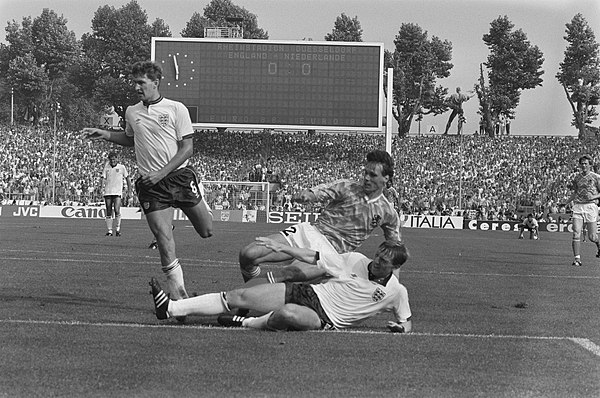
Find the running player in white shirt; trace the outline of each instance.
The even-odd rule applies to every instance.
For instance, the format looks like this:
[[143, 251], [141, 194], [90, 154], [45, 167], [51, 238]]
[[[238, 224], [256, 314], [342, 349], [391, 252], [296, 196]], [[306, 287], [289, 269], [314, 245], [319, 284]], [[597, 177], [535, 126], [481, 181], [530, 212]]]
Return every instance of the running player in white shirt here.
[[[293, 247], [307, 248], [320, 252], [324, 257], [353, 251], [369, 237], [376, 228], [380, 227], [383, 231], [386, 240], [401, 242], [400, 225], [400, 218], [392, 203], [384, 196], [383, 191], [387, 184], [391, 182], [394, 172], [394, 163], [387, 151], [375, 150], [367, 153], [362, 182], [342, 180], [316, 186], [302, 192], [298, 201], [327, 203], [315, 223], [300, 223], [286, 228], [279, 233], [268, 237], [276, 241]], [[245, 282], [260, 275], [260, 264], [264, 262], [280, 262], [293, 259], [290, 255], [281, 251], [275, 252], [264, 247], [256, 242], [252, 242], [240, 251], [239, 258], [242, 275]], [[278, 282], [287, 280], [278, 278]]]
[[572, 247], [574, 258], [572, 266], [581, 266], [581, 234], [584, 224], [586, 224], [588, 233], [589, 240], [597, 245], [597, 252], [596, 257], [600, 257], [600, 241], [597, 234], [597, 228], [598, 210], [597, 201], [600, 197], [600, 175], [592, 172], [592, 158], [588, 155], [582, 155], [579, 160], [579, 166], [582, 172], [577, 174], [572, 182], [573, 192], [566, 202], [568, 203], [573, 202], [572, 211], [572, 226], [573, 230], [572, 243]]
[[187, 297], [182, 270], [179, 260], [176, 256], [172, 225], [174, 207], [180, 208], [191, 222], [198, 234], [203, 238], [212, 237], [212, 214], [203, 196], [203, 188], [198, 180], [194, 170], [188, 165], [188, 159], [193, 155], [193, 137], [194, 131], [188, 111], [182, 103], [164, 98], [159, 91], [162, 74], [161, 65], [149, 61], [136, 63], [132, 67], [131, 76], [140, 102], [127, 108], [125, 117], [126, 123], [126, 131], [110, 131], [93, 128], [83, 129], [83, 138], [94, 140], [102, 139], [125, 146], [134, 146], [140, 175], [135, 184], [142, 209], [145, 213], [148, 224], [157, 241], [163, 272], [166, 276], [171, 296], [176, 299]]
[[[131, 195], [132, 184], [126, 167], [118, 162], [116, 153], [112, 152], [108, 155], [108, 161], [103, 170], [104, 192], [104, 197], [106, 208], [106, 216], [105, 218], [108, 231], [105, 236], [113, 236], [113, 225], [115, 228], [116, 236], [121, 236], [121, 214], [120, 210], [122, 205], [123, 187], [125, 180], [127, 184], [127, 197]], [[114, 225], [113, 224], [113, 209], [114, 211]]]
[[[348, 253], [324, 259], [315, 250], [289, 247], [281, 248], [299, 260], [335, 271], [339, 275], [321, 284], [291, 283], [264, 284], [218, 293], [212, 293], [177, 301], [170, 300], [161, 289], [157, 281], [153, 277], [150, 283], [152, 289], [157, 319], [165, 319], [174, 316], [223, 314], [237, 308], [251, 309], [265, 314], [258, 317], [243, 317], [227, 314], [218, 318], [222, 325], [274, 330], [302, 330], [341, 329], [356, 326], [366, 319], [382, 312], [392, 312], [395, 319], [388, 322], [388, 328], [394, 332], [410, 332], [412, 328], [411, 314], [407, 290], [392, 273], [408, 259], [408, 253], [403, 243], [386, 241], [381, 244], [372, 260], [359, 253]], [[283, 245], [267, 238], [259, 238], [266, 240], [268, 246], [279, 247]]]

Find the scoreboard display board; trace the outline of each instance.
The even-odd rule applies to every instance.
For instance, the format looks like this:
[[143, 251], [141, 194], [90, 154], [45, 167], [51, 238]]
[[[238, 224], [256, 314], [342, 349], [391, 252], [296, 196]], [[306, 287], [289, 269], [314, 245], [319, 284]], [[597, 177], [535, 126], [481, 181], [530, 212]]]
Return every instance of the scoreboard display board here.
[[278, 41], [227, 39], [152, 38], [152, 59], [163, 67], [163, 76], [159, 90], [163, 96], [184, 103], [189, 111], [195, 127], [274, 128], [381, 131], [383, 106], [383, 43]]

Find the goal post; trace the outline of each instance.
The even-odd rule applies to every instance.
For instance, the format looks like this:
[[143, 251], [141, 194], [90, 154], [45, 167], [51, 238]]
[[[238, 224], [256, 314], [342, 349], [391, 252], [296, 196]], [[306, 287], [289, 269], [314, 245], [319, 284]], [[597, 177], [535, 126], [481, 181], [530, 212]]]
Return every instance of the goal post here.
[[272, 185], [276, 185], [266, 182], [234, 181], [201, 181], [204, 188], [204, 196], [211, 209], [226, 210], [263, 210], [268, 212], [270, 210]]

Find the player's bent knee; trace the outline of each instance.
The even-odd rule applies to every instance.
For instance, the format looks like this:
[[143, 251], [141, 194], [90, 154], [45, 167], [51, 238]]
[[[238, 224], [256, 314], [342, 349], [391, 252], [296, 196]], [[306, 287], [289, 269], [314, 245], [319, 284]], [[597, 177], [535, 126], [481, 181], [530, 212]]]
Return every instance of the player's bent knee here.
[[239, 259], [240, 265], [247, 265], [249, 266], [256, 265], [255, 262], [262, 254], [260, 248], [253, 243], [251, 243], [240, 250], [239, 255]]
[[269, 321], [269, 326], [281, 330], [296, 330], [300, 331], [307, 330], [316, 330], [321, 328], [321, 323], [318, 317], [308, 317], [301, 311], [297, 311], [297, 306], [286, 304], [274, 313]]
[[227, 299], [227, 303], [230, 308], [240, 308], [244, 307], [247, 303], [246, 304], [246, 299], [244, 293], [245, 293], [245, 289], [238, 289], [230, 291], [226, 294]]

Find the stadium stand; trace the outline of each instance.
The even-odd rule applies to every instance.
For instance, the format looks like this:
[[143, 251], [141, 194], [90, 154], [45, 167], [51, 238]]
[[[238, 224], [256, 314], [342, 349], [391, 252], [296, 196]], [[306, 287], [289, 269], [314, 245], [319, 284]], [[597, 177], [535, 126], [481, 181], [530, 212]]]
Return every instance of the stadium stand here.
[[[554, 218], [569, 211], [564, 202], [570, 193], [569, 184], [575, 172], [578, 157], [585, 152], [595, 157], [596, 139], [580, 140], [574, 137], [504, 136], [493, 139], [485, 136], [410, 136], [401, 140], [395, 138], [392, 146], [396, 167], [394, 186], [399, 195], [397, 203], [399, 211], [409, 214], [450, 214], [489, 220], [514, 220], [524, 213], [534, 212], [538, 219]], [[226, 131], [200, 130], [195, 135], [195, 152], [192, 163], [204, 181], [248, 181], [251, 173], [260, 165], [263, 171], [261, 179], [272, 184], [272, 209], [304, 209], [289, 199], [306, 187], [341, 178], [359, 179], [365, 150], [385, 147], [383, 135], [368, 133], [277, 132], [267, 131]], [[0, 194], [4, 204], [16, 201], [62, 204], [102, 204], [100, 173], [108, 152], [117, 151], [132, 175], [137, 172], [133, 149], [113, 146], [107, 143], [90, 145], [79, 137], [79, 132], [28, 127], [2, 126], [0, 130]], [[207, 194], [210, 205], [253, 208], [246, 192], [232, 185]]]

